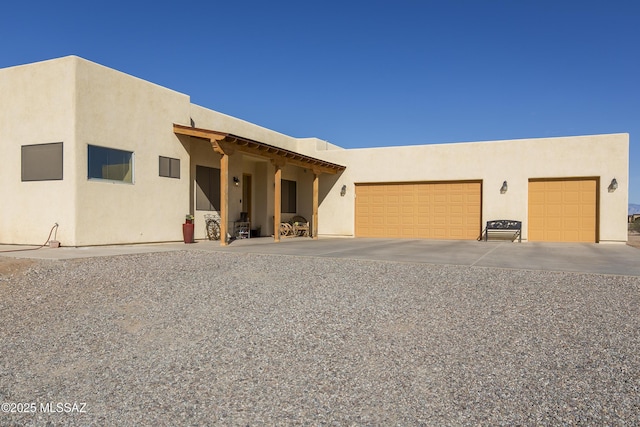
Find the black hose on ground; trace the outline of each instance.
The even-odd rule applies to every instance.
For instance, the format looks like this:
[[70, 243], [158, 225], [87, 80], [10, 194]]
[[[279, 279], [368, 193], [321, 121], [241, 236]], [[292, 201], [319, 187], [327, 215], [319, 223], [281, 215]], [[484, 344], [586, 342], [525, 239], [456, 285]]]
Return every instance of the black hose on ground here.
[[58, 223], [55, 223], [53, 227], [51, 229], [46, 241], [41, 245], [37, 247], [31, 248], [20, 249], [6, 250], [0, 251], [0, 253], [14, 252], [27, 251], [37, 250], [42, 248], [47, 245], [50, 241], [51, 236], [55, 228], [56, 230], [58, 226]]

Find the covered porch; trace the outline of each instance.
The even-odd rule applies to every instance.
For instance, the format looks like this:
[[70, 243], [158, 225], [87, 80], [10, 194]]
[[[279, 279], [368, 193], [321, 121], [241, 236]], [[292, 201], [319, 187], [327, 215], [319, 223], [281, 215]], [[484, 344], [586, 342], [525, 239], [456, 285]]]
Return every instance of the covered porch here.
[[[233, 225], [240, 215], [251, 216], [253, 224], [269, 226], [264, 234], [269, 235], [272, 230], [275, 242], [280, 241], [280, 224], [294, 215], [309, 212], [310, 237], [317, 239], [318, 233], [319, 181], [322, 174], [334, 175], [343, 171], [346, 167], [293, 151], [248, 138], [214, 130], [174, 124], [173, 128], [175, 135], [192, 138], [207, 143], [191, 149], [195, 192], [192, 213], [201, 209], [218, 212], [220, 217], [220, 245], [228, 245], [227, 236], [234, 233]], [[204, 157], [210, 161], [215, 160], [214, 167], [219, 166], [219, 184], [216, 179], [210, 181], [212, 186], [220, 188], [207, 189], [216, 193], [214, 202], [210, 208], [203, 207], [197, 197], [203, 191], [198, 180], [205, 180], [199, 176], [205, 175], [210, 168], [204, 165]], [[311, 191], [304, 191], [298, 183], [305, 185], [310, 181]], [[199, 150], [203, 153], [199, 158], [196, 152]], [[269, 194], [272, 187], [273, 195]]]

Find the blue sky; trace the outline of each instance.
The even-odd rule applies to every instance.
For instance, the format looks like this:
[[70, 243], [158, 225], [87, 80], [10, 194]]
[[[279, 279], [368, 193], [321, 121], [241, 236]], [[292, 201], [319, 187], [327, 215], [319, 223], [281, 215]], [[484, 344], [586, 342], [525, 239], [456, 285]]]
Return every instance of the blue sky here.
[[640, 203], [640, 2], [634, 0], [570, 1], [521, 0], [361, 1], [194, 1], [188, 2], [117, 0], [97, 2], [27, 0], [4, 4], [0, 16], [0, 68], [73, 54], [190, 95], [192, 102], [297, 137], [315, 136], [346, 148], [613, 133], [630, 133], [630, 203]]

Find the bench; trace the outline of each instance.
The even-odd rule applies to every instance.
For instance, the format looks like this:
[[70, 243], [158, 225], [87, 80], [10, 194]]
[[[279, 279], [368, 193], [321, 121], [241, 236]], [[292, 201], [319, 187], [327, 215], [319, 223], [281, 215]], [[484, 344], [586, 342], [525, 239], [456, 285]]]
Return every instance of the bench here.
[[521, 242], [521, 221], [509, 220], [494, 220], [490, 221], [487, 221], [485, 230], [484, 239], [487, 242], [489, 237], [489, 232], [495, 235], [499, 235], [507, 237], [513, 242], [517, 237], [519, 242]]

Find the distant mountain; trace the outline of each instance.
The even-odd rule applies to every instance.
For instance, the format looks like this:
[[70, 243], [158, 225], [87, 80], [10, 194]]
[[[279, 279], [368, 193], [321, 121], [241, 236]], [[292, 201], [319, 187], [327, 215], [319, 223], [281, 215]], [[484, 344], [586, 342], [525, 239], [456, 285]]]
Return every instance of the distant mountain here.
[[640, 214], [640, 205], [638, 204], [629, 204], [628, 207], [628, 213], [629, 215], [634, 214]]

